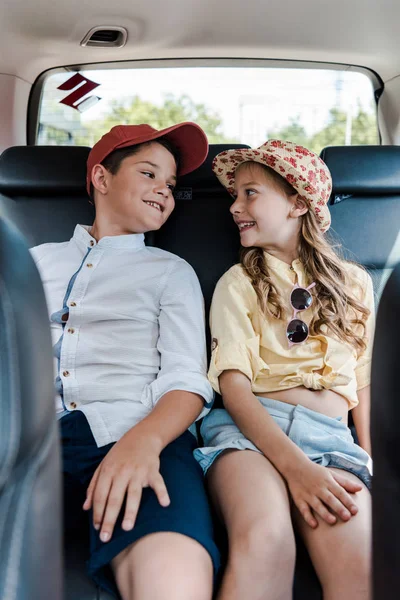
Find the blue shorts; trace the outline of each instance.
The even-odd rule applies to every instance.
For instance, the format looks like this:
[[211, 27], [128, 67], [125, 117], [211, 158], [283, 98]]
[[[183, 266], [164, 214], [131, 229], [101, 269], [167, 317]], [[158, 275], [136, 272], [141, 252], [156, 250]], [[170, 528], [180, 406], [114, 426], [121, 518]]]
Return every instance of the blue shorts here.
[[[354, 442], [350, 429], [341, 421], [341, 417], [333, 418], [311, 410], [299, 405], [295, 406], [287, 403], [267, 398], [257, 397], [261, 403], [279, 426], [296, 445], [303, 450], [311, 460], [323, 466], [339, 468], [354, 474], [370, 489], [371, 483], [371, 460], [368, 454]], [[215, 460], [224, 450], [231, 449], [243, 450], [248, 449], [259, 452], [258, 448], [242, 434], [226, 410], [222, 409], [214, 409], [205, 418], [202, 423], [201, 432], [204, 442], [204, 447], [195, 449], [194, 454], [205, 474]]]
[[220, 564], [219, 552], [215, 543], [212, 519], [204, 484], [204, 477], [201, 469], [193, 457], [193, 452], [197, 445], [196, 439], [188, 430], [165, 448], [160, 455], [160, 472], [164, 480], [172, 503], [167, 507], [161, 507], [152, 488], [143, 489], [142, 497], [134, 529], [127, 532], [121, 528], [122, 510], [111, 539], [107, 544], [100, 541], [98, 532], [93, 527], [92, 514], [86, 513], [82, 510], [87, 488], [97, 467], [114, 444], [111, 444], [98, 448], [84, 414], [79, 411], [74, 411], [61, 418], [60, 424], [63, 459], [64, 483], [64, 517], [66, 536], [71, 535], [85, 523], [90, 531], [90, 555], [87, 565], [89, 574], [98, 584], [117, 597], [119, 596], [109, 562], [130, 544], [149, 534], [159, 532], [176, 532], [197, 540], [210, 554], [216, 575]]

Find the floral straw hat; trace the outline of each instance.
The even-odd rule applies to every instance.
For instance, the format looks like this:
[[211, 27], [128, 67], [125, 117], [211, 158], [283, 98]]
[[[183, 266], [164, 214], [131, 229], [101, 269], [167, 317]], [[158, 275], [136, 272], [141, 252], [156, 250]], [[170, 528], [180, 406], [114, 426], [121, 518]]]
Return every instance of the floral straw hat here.
[[234, 192], [235, 171], [241, 164], [251, 161], [260, 163], [271, 168], [288, 181], [292, 186], [306, 202], [317, 218], [321, 231], [325, 232], [329, 229], [331, 221], [330, 213], [327, 205], [332, 189], [332, 180], [330, 172], [324, 161], [314, 153], [295, 143], [278, 140], [270, 140], [256, 149], [237, 149], [224, 151], [217, 155], [213, 161], [212, 168], [219, 180], [232, 196]]

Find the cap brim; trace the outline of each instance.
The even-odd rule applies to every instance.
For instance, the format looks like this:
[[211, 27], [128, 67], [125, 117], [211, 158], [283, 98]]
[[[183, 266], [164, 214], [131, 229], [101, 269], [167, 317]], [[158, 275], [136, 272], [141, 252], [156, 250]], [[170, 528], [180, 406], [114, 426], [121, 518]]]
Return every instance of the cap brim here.
[[138, 144], [156, 140], [162, 137], [170, 141], [180, 154], [180, 160], [179, 175], [181, 176], [189, 173], [199, 167], [204, 162], [207, 157], [209, 147], [207, 138], [204, 132], [197, 124], [190, 122], [184, 122], [156, 132], [150, 136], [147, 134], [141, 138], [136, 136], [134, 140], [125, 141], [114, 149], [127, 147], [133, 144]]

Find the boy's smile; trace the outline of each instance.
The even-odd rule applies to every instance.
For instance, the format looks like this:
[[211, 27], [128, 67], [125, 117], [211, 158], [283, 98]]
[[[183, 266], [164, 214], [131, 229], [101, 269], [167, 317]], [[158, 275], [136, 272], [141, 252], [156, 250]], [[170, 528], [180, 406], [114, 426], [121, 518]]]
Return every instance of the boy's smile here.
[[135, 233], [143, 233], [154, 230], [158, 230], [165, 222], [173, 211], [175, 204], [173, 193], [176, 182], [176, 173], [177, 169], [174, 156], [163, 146], [155, 141], [145, 145], [136, 153], [123, 159], [118, 170], [114, 175], [101, 166], [95, 167], [94, 176], [96, 183], [96, 226], [100, 226], [102, 235], [121, 235]]

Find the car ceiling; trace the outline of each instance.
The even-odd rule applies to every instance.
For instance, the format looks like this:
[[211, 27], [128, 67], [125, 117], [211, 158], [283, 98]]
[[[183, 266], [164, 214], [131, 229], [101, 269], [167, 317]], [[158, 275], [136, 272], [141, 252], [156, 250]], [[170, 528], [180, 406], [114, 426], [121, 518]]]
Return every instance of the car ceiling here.
[[[135, 0], [0, 0], [0, 73], [14, 75], [31, 82], [42, 72], [50, 68], [68, 65], [134, 59], [210, 57], [271, 58], [342, 63], [363, 66], [374, 70], [386, 81], [400, 74], [400, 3], [395, 0], [262, 0]], [[122, 25], [128, 30], [129, 38], [126, 47], [105, 49], [81, 47], [79, 43], [93, 26]]]

